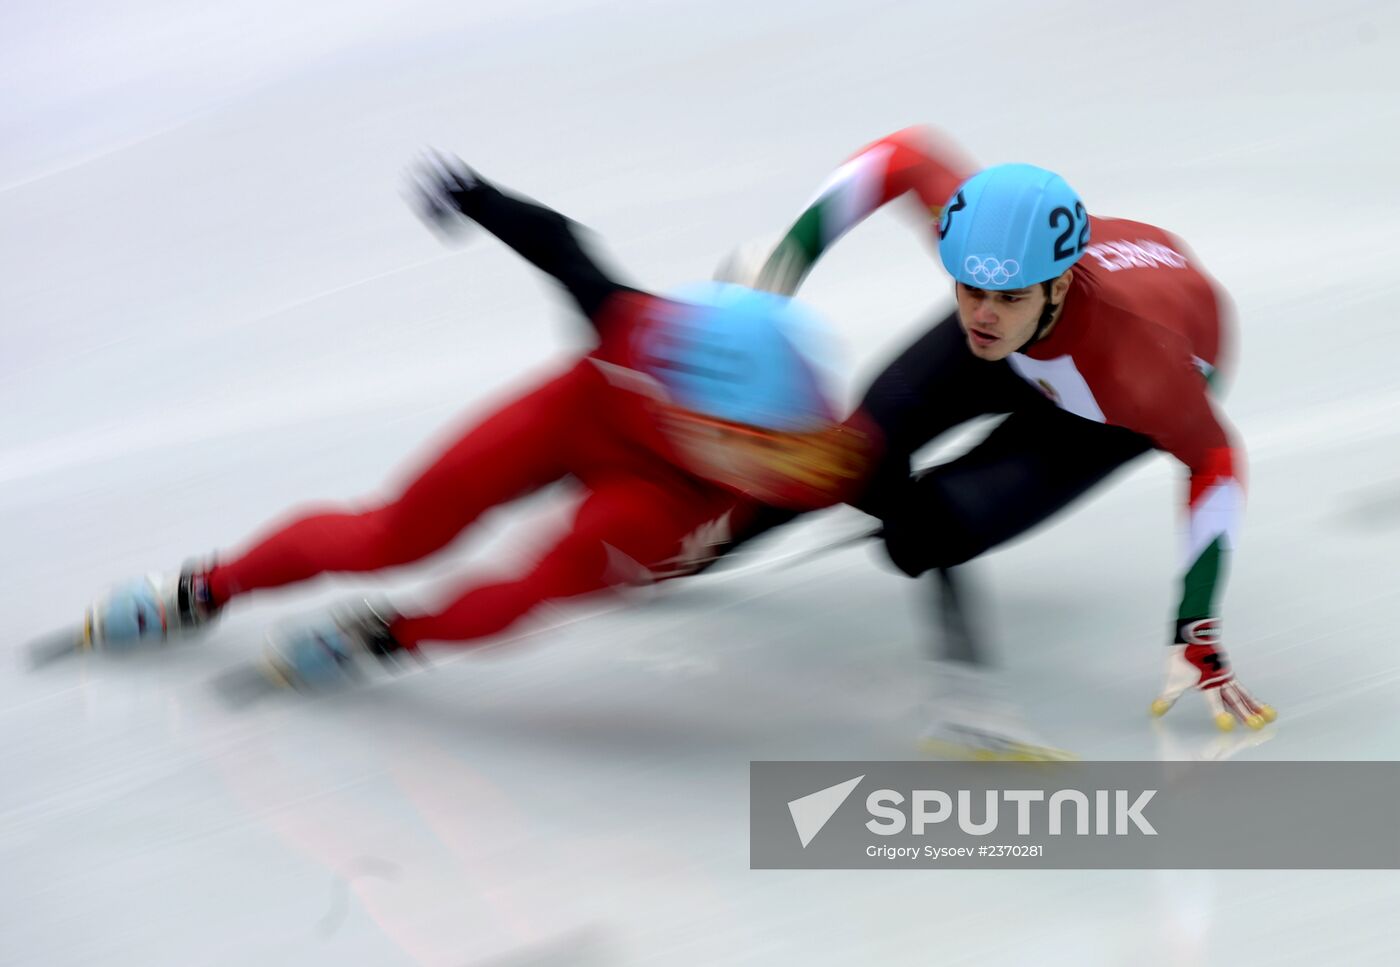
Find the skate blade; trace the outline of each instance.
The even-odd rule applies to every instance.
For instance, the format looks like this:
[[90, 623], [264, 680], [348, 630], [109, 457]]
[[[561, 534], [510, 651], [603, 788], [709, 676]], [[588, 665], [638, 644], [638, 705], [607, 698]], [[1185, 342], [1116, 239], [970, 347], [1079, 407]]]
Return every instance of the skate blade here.
[[1046, 746], [1040, 746], [997, 737], [988, 742], [968, 742], [922, 737], [919, 744], [921, 751], [934, 758], [955, 761], [1018, 762], [1066, 762], [1079, 761], [1079, 757], [1068, 751]]
[[28, 669], [32, 671], [46, 667], [87, 650], [87, 642], [83, 630], [79, 628], [56, 631], [29, 642], [24, 647]]
[[290, 683], [271, 666], [263, 661], [255, 664], [238, 666], [217, 675], [211, 682], [211, 688], [228, 708], [241, 709], [270, 696], [292, 690]]

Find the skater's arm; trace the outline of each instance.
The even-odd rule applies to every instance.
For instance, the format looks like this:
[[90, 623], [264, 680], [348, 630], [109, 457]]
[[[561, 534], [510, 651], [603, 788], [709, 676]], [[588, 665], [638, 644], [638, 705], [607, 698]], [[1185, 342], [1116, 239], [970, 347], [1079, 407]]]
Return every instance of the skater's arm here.
[[439, 156], [420, 175], [421, 206], [432, 222], [445, 223], [459, 213], [489, 231], [518, 254], [562, 284], [597, 329], [604, 305], [617, 293], [636, 291], [616, 280], [601, 267], [580, 241], [580, 225], [551, 209], [498, 188], [457, 159]]
[[1197, 621], [1216, 618], [1230, 556], [1234, 549], [1243, 516], [1245, 497], [1242, 475], [1243, 453], [1239, 447], [1230, 443], [1221, 431], [1220, 445], [1203, 448], [1190, 464], [1182, 560], [1181, 589], [1177, 618], [1177, 641], [1185, 640], [1182, 636], [1188, 625]]
[[816, 195], [779, 242], [760, 275], [760, 287], [788, 293], [794, 292], [824, 252], [838, 239], [884, 205], [905, 194], [913, 193], [930, 228], [935, 227], [951, 194], [976, 169], [947, 139], [928, 128], [912, 127], [893, 133], [860, 150], [827, 178]]
[[1181, 596], [1172, 642], [1167, 651], [1165, 682], [1150, 708], [1154, 716], [1166, 715], [1183, 693], [1194, 689], [1203, 695], [1217, 727], [1228, 731], [1238, 722], [1257, 730], [1278, 717], [1274, 708], [1259, 700], [1239, 682], [1223, 649], [1217, 606], [1230, 554], [1234, 551], [1244, 506], [1243, 466], [1244, 456], [1231, 429], [1215, 411], [1206, 391], [1206, 379], [1182, 366], [1169, 381], [1183, 391], [1173, 399], [1170, 415], [1164, 407], [1151, 427], [1153, 440], [1184, 463], [1190, 471]]
[[557, 280], [575, 300], [586, 317], [595, 323], [605, 303], [620, 291], [633, 291], [606, 273], [584, 247], [578, 236], [580, 226], [554, 210], [501, 190], [478, 176], [477, 184], [469, 190], [455, 192], [453, 196], [463, 214], [471, 218], [531, 263]]
[[1241, 526], [1245, 502], [1243, 449], [1210, 398], [1206, 379], [1184, 362], [1176, 367], [1160, 367], [1161, 378], [1135, 385], [1136, 412], [1123, 421], [1152, 438], [1155, 444], [1181, 462], [1188, 471], [1177, 626], [1179, 642], [1184, 631], [1199, 621], [1215, 621], [1229, 561]]

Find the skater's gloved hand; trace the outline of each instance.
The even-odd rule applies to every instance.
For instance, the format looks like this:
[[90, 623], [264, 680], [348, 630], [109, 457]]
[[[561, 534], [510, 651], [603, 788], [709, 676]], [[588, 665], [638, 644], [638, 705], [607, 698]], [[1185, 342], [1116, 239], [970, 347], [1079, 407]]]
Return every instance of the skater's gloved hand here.
[[715, 269], [714, 276], [716, 281], [727, 282], [781, 295], [792, 296], [802, 280], [801, 261], [791, 247], [765, 241], [753, 240], [742, 244], [730, 252]]
[[1180, 622], [1176, 643], [1168, 649], [1165, 687], [1151, 706], [1153, 716], [1164, 716], [1184, 692], [1192, 688], [1203, 694], [1217, 727], [1224, 731], [1232, 730], [1237, 720], [1255, 731], [1276, 719], [1278, 714], [1272, 707], [1255, 699], [1235, 678], [1223, 649], [1216, 642], [1216, 623], [1212, 618]]
[[427, 153], [409, 168], [404, 194], [406, 200], [415, 213], [434, 231], [445, 238], [459, 238], [468, 222], [464, 212], [472, 193], [482, 188], [484, 183], [477, 174], [460, 159], [434, 150]]

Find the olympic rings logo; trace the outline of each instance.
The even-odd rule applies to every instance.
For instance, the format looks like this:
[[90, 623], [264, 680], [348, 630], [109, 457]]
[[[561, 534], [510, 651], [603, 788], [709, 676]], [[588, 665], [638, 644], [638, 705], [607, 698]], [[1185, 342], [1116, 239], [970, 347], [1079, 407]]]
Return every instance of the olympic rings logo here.
[[978, 285], [1003, 285], [1020, 272], [1019, 263], [1013, 259], [1000, 260], [992, 256], [967, 256], [964, 264], [964, 269]]

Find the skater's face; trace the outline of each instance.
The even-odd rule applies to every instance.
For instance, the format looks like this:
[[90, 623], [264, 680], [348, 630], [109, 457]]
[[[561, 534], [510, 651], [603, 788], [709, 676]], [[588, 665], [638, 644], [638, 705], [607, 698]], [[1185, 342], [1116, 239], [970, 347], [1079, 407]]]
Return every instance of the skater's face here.
[[960, 282], [956, 284], [958, 316], [971, 353], [982, 359], [992, 361], [1000, 360], [1024, 347], [1033, 338], [1048, 302], [1053, 306], [1057, 316], [1073, 274], [1067, 271], [1053, 282], [1048, 297], [1042, 284], [1020, 289], [999, 291], [979, 289]]

